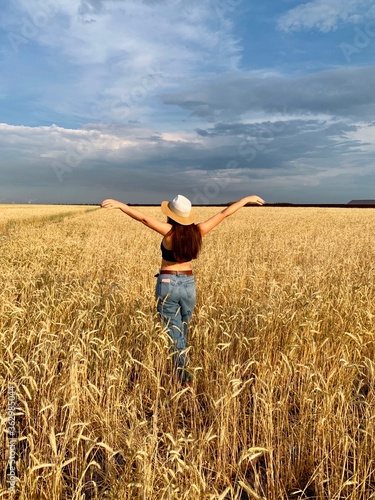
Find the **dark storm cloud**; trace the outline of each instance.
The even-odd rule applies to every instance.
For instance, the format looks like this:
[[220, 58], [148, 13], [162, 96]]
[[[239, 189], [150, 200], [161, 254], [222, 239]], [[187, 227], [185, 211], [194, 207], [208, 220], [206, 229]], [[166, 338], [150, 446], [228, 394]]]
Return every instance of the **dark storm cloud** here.
[[202, 141], [167, 141], [156, 135], [137, 137], [137, 143], [143, 146], [127, 147], [121, 159], [121, 152], [117, 157], [96, 159], [85, 159], [75, 168], [63, 175], [63, 183], [84, 186], [90, 179], [90, 185], [104, 185], [113, 189], [128, 189], [130, 185], [136, 189], [140, 189], [145, 186], [154, 187], [163, 180], [163, 185], [166, 190], [173, 191], [180, 183], [183, 175], [185, 185], [189, 186], [189, 178], [183, 174], [188, 171], [195, 171], [196, 177], [191, 179], [192, 184], [207, 172], [235, 169], [249, 170], [256, 176], [256, 170], [275, 170], [290, 169], [292, 163], [301, 159], [315, 161], [319, 164], [328, 164], [336, 157], [356, 151], [362, 143], [347, 139], [345, 134], [356, 130], [356, 126], [349, 126], [343, 122], [329, 123], [317, 120], [288, 120], [275, 124], [268, 121], [254, 124], [218, 124], [205, 130], [198, 130]]
[[[312, 119], [308, 120], [289, 120], [274, 122], [266, 121], [248, 124], [244, 123], [217, 123], [212, 127], [205, 130], [197, 129], [198, 134], [205, 137], [222, 136], [235, 136], [239, 137], [246, 136], [251, 136], [255, 137], [263, 131], [268, 130], [273, 133], [274, 136], [279, 135], [295, 134], [296, 130], [305, 131], [318, 131], [323, 128], [327, 128], [327, 122]], [[349, 125], [343, 122], [329, 124], [329, 135], [333, 135], [342, 134], [350, 131], [354, 131], [358, 128], [353, 125]]]
[[[285, 167], [290, 163], [301, 158], [331, 158], [339, 154], [351, 153], [364, 143], [346, 139], [346, 134], [357, 130], [356, 126], [347, 124], [343, 122], [331, 123], [318, 120], [287, 120], [274, 123], [268, 121], [251, 124], [237, 123], [233, 124], [221, 123], [205, 130], [199, 129], [198, 134], [205, 139], [213, 138], [218, 140], [210, 152], [208, 159], [201, 159], [202, 169], [217, 168], [217, 162], [224, 163], [231, 160], [235, 160], [240, 168], [264, 168], [269, 169]], [[220, 146], [220, 137], [226, 138], [226, 146]]]
[[[290, 114], [309, 113], [318, 114], [324, 113], [329, 115], [362, 119], [372, 118], [375, 112], [375, 66], [359, 68], [341, 68], [303, 76], [282, 76], [274, 74], [264, 76], [258, 73], [242, 73], [215, 77], [208, 81], [203, 81], [190, 88], [178, 93], [169, 94], [164, 96], [164, 103], [179, 106], [197, 116], [207, 119], [216, 119], [219, 115], [223, 119], [229, 119], [238, 118], [251, 111], [263, 111], [269, 113], [286, 113]], [[209, 85], [210, 91], [206, 92]]]

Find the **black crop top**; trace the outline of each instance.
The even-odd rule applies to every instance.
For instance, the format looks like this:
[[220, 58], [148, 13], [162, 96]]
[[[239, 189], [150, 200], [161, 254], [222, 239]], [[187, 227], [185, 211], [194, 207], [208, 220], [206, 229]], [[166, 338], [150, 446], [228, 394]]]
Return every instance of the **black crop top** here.
[[167, 261], [170, 262], [177, 262], [177, 261], [174, 256], [173, 250], [169, 250], [164, 247], [163, 242], [161, 242], [160, 249], [161, 247], [162, 258]]

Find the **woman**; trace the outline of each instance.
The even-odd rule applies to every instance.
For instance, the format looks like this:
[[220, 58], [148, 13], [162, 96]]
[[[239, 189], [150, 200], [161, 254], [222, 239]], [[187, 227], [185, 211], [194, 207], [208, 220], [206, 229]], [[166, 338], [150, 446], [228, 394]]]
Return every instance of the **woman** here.
[[167, 217], [167, 222], [162, 222], [134, 208], [115, 200], [108, 199], [100, 203], [102, 207], [110, 209], [119, 209], [132, 218], [140, 222], [162, 235], [161, 249], [162, 257], [160, 273], [156, 275], [157, 279], [156, 289], [157, 309], [173, 343], [173, 360], [178, 379], [184, 386], [190, 379], [190, 375], [186, 368], [187, 363], [186, 348], [187, 329], [195, 304], [196, 295], [194, 278], [190, 262], [198, 257], [203, 237], [226, 218], [234, 213], [247, 204], [264, 205], [264, 199], [254, 195], [243, 198], [224, 209], [204, 222], [195, 225], [195, 215], [191, 208], [191, 203], [185, 196], [178, 195], [171, 201], [162, 201], [161, 210]]

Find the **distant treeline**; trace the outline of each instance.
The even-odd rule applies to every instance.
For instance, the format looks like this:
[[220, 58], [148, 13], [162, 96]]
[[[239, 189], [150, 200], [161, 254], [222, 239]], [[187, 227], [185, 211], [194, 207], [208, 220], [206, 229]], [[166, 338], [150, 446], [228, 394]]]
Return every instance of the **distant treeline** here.
[[[275, 203], [267, 203], [262, 207], [307, 207], [330, 208], [375, 208], [375, 204], [308, 204], [298, 204], [286, 202], [279, 202]], [[100, 206], [100, 204], [80, 203], [39, 203], [39, 204], [44, 205], [52, 205], [75, 206]], [[235, 202], [231, 201], [232, 202], [223, 203], [199, 205], [193, 205], [199, 207], [225, 207], [230, 205]], [[138, 207], [160, 207], [160, 204], [138, 204], [128, 203], [129, 206]], [[254, 205], [248, 204], [247, 207], [258, 207], [258, 205]], [[18, 205], [23, 203], [17, 203]]]
[[[330, 208], [375, 208], [375, 204], [310, 204], [298, 204], [286, 202], [279, 202], [275, 203], [267, 203], [262, 207], [307, 207]], [[225, 207], [230, 205], [235, 202], [229, 202], [225, 203], [218, 204], [193, 205], [199, 207]], [[138, 204], [128, 203], [129, 206], [140, 207], [159, 207], [161, 204]], [[91, 204], [76, 204], [74, 205], [90, 206], [94, 206]], [[247, 207], [258, 207], [258, 205], [254, 205], [248, 204]], [[63, 204], [56, 204], [59, 205], [65, 205]]]

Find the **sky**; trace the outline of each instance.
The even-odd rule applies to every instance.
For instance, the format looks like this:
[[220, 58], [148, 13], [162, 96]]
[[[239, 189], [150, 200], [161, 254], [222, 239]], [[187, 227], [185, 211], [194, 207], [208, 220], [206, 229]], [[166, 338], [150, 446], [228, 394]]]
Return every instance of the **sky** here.
[[98, 204], [107, 197], [134, 204], [154, 204], [182, 194], [197, 204], [223, 203], [254, 194], [261, 196], [266, 202], [315, 203], [346, 203], [353, 199], [375, 199], [375, 2], [367, 0], [277, 0], [136, 0], [2, 0], [0, 24], [0, 203], [79, 203]]

